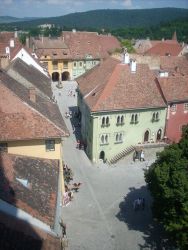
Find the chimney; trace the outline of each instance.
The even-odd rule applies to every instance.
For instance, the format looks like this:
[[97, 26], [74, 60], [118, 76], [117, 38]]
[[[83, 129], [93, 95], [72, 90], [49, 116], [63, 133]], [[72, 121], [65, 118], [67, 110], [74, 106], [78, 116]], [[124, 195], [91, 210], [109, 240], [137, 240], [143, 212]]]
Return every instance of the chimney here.
[[5, 49], [6, 55], [7, 53], [10, 60], [10, 49], [11, 48], [7, 47]]
[[129, 64], [130, 62], [129, 54], [127, 53], [125, 53], [124, 56], [124, 64]]
[[10, 47], [13, 48], [14, 48], [15, 44], [14, 43], [14, 39], [11, 39], [10, 42]]
[[14, 33], [14, 38], [18, 38], [18, 31], [16, 29]]
[[133, 59], [131, 62], [131, 73], [136, 73], [136, 67], [137, 65], [136, 60]]
[[36, 91], [34, 87], [30, 87], [32, 88], [29, 88], [29, 98], [32, 102], [36, 103]]

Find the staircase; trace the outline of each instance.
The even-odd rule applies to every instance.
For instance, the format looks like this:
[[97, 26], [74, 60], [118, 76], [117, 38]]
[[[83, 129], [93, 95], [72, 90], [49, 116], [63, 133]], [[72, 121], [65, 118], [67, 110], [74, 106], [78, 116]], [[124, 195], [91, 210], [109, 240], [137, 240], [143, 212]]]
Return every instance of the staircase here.
[[135, 146], [134, 148], [132, 145], [128, 147], [119, 153], [109, 160], [106, 162], [110, 165], [116, 163], [116, 162], [124, 157], [135, 150]]

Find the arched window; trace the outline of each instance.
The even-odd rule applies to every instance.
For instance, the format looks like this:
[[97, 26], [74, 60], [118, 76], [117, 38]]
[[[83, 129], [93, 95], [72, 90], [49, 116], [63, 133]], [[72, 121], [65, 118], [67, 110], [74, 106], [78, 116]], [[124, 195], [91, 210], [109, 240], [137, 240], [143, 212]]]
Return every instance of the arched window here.
[[119, 140], [119, 136], [117, 132], [116, 137], [116, 142], [120, 141]]
[[101, 138], [101, 143], [104, 143], [104, 135], [102, 135]]
[[106, 120], [106, 125], [109, 125], [109, 117], [107, 115]]
[[159, 113], [157, 111], [156, 116], [156, 121], [160, 120], [159, 119]]
[[156, 118], [155, 111], [152, 116], [152, 121], [155, 121], [155, 116]]
[[122, 114], [121, 119], [121, 124], [125, 123], [124, 122], [124, 116]]
[[122, 141], [123, 137], [121, 132], [119, 135], [119, 141]]
[[102, 124], [104, 127], [105, 123], [105, 117], [103, 117], [102, 120]]
[[139, 115], [135, 114], [135, 123], [139, 122], [138, 121], [138, 116]]
[[105, 135], [105, 143], [108, 143], [108, 135]]
[[120, 122], [120, 116], [118, 116], [117, 119], [117, 124], [121, 123]]
[[132, 114], [131, 119], [131, 123], [134, 123], [134, 114]]

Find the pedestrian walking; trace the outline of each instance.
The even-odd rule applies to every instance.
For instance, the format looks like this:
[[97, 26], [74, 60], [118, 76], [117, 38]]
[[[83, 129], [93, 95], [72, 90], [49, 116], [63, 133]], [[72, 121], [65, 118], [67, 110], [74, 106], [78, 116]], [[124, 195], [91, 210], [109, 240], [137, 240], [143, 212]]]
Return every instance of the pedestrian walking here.
[[141, 153], [140, 161], [145, 161], [145, 159], [144, 152], [142, 150]]

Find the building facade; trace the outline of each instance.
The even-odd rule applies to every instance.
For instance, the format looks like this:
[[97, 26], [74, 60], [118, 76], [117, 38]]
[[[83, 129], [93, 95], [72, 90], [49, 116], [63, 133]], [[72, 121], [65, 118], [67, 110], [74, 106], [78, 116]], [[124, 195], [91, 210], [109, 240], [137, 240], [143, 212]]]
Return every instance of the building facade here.
[[157, 87], [154, 74], [149, 69], [148, 65], [137, 65], [136, 62], [130, 62], [128, 57], [128, 62], [124, 61], [123, 63], [113, 58], [110, 58], [83, 77], [78, 77], [78, 105], [81, 116], [81, 133], [86, 146], [86, 152], [88, 156], [93, 162], [97, 162], [101, 159], [109, 162], [118, 154], [130, 147], [134, 147], [139, 145], [159, 142], [163, 140], [165, 127], [166, 109], [166, 105]]

